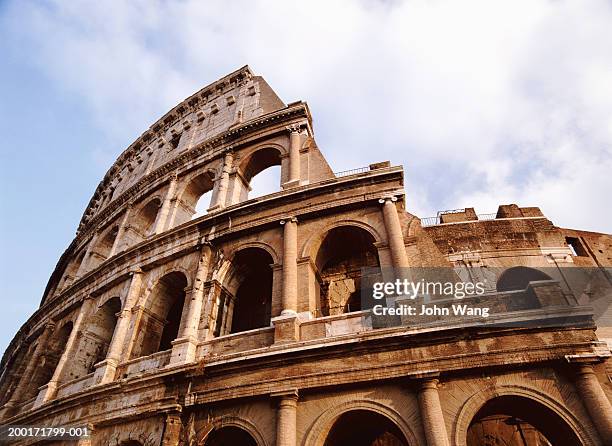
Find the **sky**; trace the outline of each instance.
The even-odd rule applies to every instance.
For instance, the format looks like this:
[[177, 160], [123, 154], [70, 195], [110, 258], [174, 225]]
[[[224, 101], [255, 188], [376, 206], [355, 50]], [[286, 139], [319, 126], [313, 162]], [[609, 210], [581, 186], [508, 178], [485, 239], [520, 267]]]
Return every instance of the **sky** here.
[[439, 210], [474, 207], [478, 213], [494, 213], [500, 203], [539, 207], [556, 225], [610, 233], [612, 229], [612, 5], [609, 0], [427, 0], [191, 1], [20, 1], [0, 0], [0, 277], [0, 353], [37, 307], [54, 265], [73, 238], [81, 216], [99, 181], [118, 155], [160, 116], [195, 91], [246, 64], [265, 78], [286, 103], [305, 99], [312, 110], [317, 143], [336, 172], [387, 160], [404, 166], [407, 209], [420, 217], [433, 216]]

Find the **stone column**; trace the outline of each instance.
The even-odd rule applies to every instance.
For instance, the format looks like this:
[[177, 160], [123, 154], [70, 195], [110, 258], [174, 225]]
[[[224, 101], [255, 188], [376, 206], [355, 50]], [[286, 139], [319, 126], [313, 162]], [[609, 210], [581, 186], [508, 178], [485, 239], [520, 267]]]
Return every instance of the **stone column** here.
[[168, 228], [167, 227], [168, 219], [172, 203], [175, 199], [176, 192], [178, 181], [177, 175], [175, 173], [171, 178], [168, 187], [164, 200], [160, 209], [157, 216], [153, 233], [158, 235]]
[[419, 389], [418, 398], [424, 433], [427, 441], [427, 446], [448, 446], [449, 442], [438, 392], [438, 379], [434, 378], [425, 378], [419, 384]]
[[39, 365], [41, 356], [47, 349], [47, 345], [50, 337], [54, 330], [56, 325], [54, 321], [49, 321], [46, 325], [42, 333], [37, 340], [38, 343], [31, 358], [24, 358], [24, 360], [29, 360], [29, 361], [12, 394], [10, 399], [0, 410], [0, 420], [9, 418], [14, 412], [16, 407], [22, 399], [21, 396], [27, 393], [27, 387], [31, 385], [31, 380], [35, 372], [36, 367]]
[[222, 327], [220, 331], [220, 336], [227, 335], [231, 333], [232, 324], [233, 320], [233, 315], [235, 304], [235, 296], [228, 295], [224, 300], [223, 304], [224, 308], [222, 319]]
[[297, 218], [293, 217], [280, 222], [284, 227], [283, 241], [282, 278], [282, 310], [281, 315], [297, 314]]
[[297, 312], [298, 308], [297, 301], [298, 292], [297, 287], [297, 219], [294, 217], [280, 221], [284, 227], [283, 244], [282, 275], [282, 291], [281, 295], [282, 307], [280, 316], [272, 318], [271, 322], [275, 329], [275, 343], [284, 343], [297, 341], [300, 337], [300, 319]]
[[612, 441], [612, 405], [603, 390], [596, 376], [592, 366], [589, 364], [576, 364], [576, 372], [575, 385], [587, 410], [591, 417], [593, 423], [599, 432], [601, 439], [605, 442]]
[[199, 322], [201, 317], [204, 300], [204, 286], [208, 273], [211, 255], [211, 245], [207, 243], [201, 246], [201, 252], [192, 288], [185, 296], [185, 305], [187, 309], [185, 320], [178, 338], [172, 342], [172, 352], [170, 364], [183, 363], [192, 362], [195, 358], [198, 339], [197, 338]]
[[290, 138], [289, 155], [289, 173], [287, 181], [283, 185], [284, 188], [299, 186], [300, 182], [300, 155], [301, 141], [298, 124], [286, 128], [290, 133], [289, 140]]
[[77, 317], [65, 346], [62, 354], [51, 379], [41, 390], [35, 403], [35, 408], [56, 397], [57, 389], [65, 372], [66, 366], [75, 354], [84, 324], [88, 319], [92, 309], [95, 304], [95, 299], [89, 296], [84, 299]]
[[120, 246], [123, 241], [124, 243], [124, 236], [127, 229], [129, 225], [129, 221], [132, 210], [132, 203], [129, 203], [126, 208], [124, 215], [120, 223], [117, 234], [113, 243], [113, 245], [109, 253], [108, 258], [112, 257], [115, 254], [120, 250]]
[[180, 413], [176, 412], [171, 412], [166, 414], [165, 425], [163, 431], [163, 435], [161, 443], [160, 442], [161, 446], [176, 446], [179, 444], [182, 427], [182, 421], [181, 423]]
[[229, 178], [233, 165], [233, 154], [232, 150], [228, 150], [225, 154], [222, 170], [217, 185], [217, 190], [215, 195], [216, 201], [207, 209], [210, 211], [218, 209], [224, 208], [226, 204], [228, 190], [229, 188]]
[[271, 396], [278, 398], [277, 418], [276, 441], [276, 446], [296, 446], [297, 442], [296, 433], [298, 390], [292, 390], [290, 391], [274, 393]]
[[407, 268], [409, 264], [404, 242], [401, 225], [395, 204], [397, 197], [386, 197], [380, 199], [379, 203], [383, 204], [383, 214], [384, 224], [386, 229], [388, 241], [394, 268]]
[[122, 310], [119, 312], [112, 339], [105, 360], [97, 364], [94, 379], [95, 384], [103, 384], [114, 380], [115, 373], [117, 366], [122, 359], [129, 359], [127, 358], [122, 358], [131, 316], [133, 306], [137, 301], [140, 292], [142, 280], [142, 270], [136, 270], [131, 273], [132, 276]]

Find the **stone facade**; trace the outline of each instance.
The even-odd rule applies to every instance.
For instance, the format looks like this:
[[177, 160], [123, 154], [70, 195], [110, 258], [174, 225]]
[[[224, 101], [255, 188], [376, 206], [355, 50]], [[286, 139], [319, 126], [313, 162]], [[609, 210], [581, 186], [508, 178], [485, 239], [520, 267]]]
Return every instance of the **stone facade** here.
[[[426, 324], [375, 329], [365, 323], [358, 298], [362, 267], [452, 267], [458, 265], [510, 268], [590, 267], [604, 271], [612, 265], [612, 235], [558, 228], [536, 208], [501, 205], [494, 218], [480, 219], [472, 208], [443, 214], [432, 225], [407, 212], [402, 168], [384, 161], [356, 171], [334, 174], [315, 143], [310, 109], [303, 101], [285, 105], [263, 79], [244, 67], [187, 98], [152, 126], [120, 156], [99, 185], [82, 218], [75, 239], [61, 257], [45, 291], [40, 307], [24, 324], [4, 354], [0, 382], [0, 418], [5, 425], [88, 426], [92, 434], [78, 445], [222, 445], [295, 446], [361, 444], [368, 445], [452, 445], [527, 444], [590, 445], [612, 445], [612, 410], [606, 326], [596, 327], [589, 311], [574, 311], [561, 322], [526, 328], [465, 323], [451, 326]], [[541, 304], [560, 312], [580, 307], [580, 302], [563, 300], [557, 284], [532, 282], [528, 285]], [[249, 200], [250, 180], [262, 170], [277, 165], [282, 169], [277, 193]], [[198, 198], [210, 190], [212, 197], [208, 214], [193, 219]], [[20, 444], [37, 444], [34, 438]]]

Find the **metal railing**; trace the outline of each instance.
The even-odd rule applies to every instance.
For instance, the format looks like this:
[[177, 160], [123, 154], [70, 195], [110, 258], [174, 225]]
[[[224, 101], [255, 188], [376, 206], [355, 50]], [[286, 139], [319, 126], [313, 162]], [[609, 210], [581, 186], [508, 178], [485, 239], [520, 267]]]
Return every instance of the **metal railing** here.
[[342, 177], [359, 173], [362, 173], [370, 171], [370, 166], [365, 166], [367, 167], [364, 167], [348, 170], [338, 172], [334, 172], [335, 177]]
[[[440, 218], [446, 214], [440, 214], [433, 217], [424, 217], [420, 219], [422, 227], [433, 226], [443, 224]], [[489, 213], [485, 214], [477, 214], [477, 220], [469, 220], [453, 222], [454, 223], [459, 223], [477, 221], [485, 221], [494, 220], [498, 217], [496, 213]], [[456, 211], [452, 213], [457, 213]]]

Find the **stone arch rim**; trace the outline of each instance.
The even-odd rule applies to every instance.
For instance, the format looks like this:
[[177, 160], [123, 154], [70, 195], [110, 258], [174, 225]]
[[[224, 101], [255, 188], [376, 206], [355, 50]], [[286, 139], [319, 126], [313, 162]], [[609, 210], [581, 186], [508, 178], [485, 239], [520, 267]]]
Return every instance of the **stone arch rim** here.
[[260, 431], [255, 424], [248, 420], [248, 419], [233, 415], [227, 415], [213, 421], [202, 429], [206, 431], [204, 435], [200, 438], [197, 441], [198, 446], [204, 446], [206, 440], [213, 431], [225, 427], [236, 427], [245, 431], [254, 439], [258, 446], [268, 446], [268, 444]]
[[452, 433], [453, 437], [453, 443], [457, 446], [467, 446], [467, 431], [471, 422], [476, 414], [488, 401], [501, 396], [516, 396], [525, 398], [540, 404], [554, 412], [574, 433], [578, 439], [582, 442], [582, 446], [595, 446], [599, 444], [586, 429], [582, 428], [580, 423], [576, 416], [561, 403], [542, 391], [525, 386], [515, 385], [504, 385], [502, 386], [491, 386], [481, 391], [474, 392], [463, 404], [456, 419], [455, 427]]
[[331, 223], [308, 238], [304, 244], [301, 251], [301, 258], [308, 257], [314, 258], [326, 235], [332, 230], [339, 227], [350, 226], [362, 229], [369, 233], [373, 238], [375, 243], [386, 243], [386, 240], [382, 238], [380, 232], [371, 225], [358, 220], [348, 219], [344, 219]]
[[386, 405], [377, 401], [368, 399], [359, 399], [344, 402], [321, 413], [316, 419], [312, 427], [304, 438], [301, 446], [322, 446], [326, 437], [332, 429], [334, 423], [344, 414], [352, 411], [363, 410], [374, 412], [385, 417], [392, 422], [402, 433], [409, 446], [414, 446], [419, 444], [417, 437], [400, 413]]
[[172, 273], [177, 272], [182, 273], [186, 279], [187, 284], [186, 287], [191, 289], [192, 285], [192, 280], [191, 276], [192, 272], [181, 266], [177, 265], [172, 265], [174, 266], [169, 267], [152, 275], [147, 283], [145, 290], [140, 300], [139, 299], [139, 304], [146, 307], [150, 300], [153, 291], [162, 279], [166, 276]]
[[280, 257], [274, 248], [270, 244], [262, 242], [256, 241], [250, 241], [240, 245], [230, 251], [226, 257], [226, 260], [233, 262], [236, 254], [241, 251], [246, 249], [253, 248], [257, 248], [261, 249], [265, 251], [270, 255], [272, 259], [274, 264], [280, 263]]
[[213, 166], [214, 162], [219, 160], [211, 160], [211, 161], [199, 167], [197, 167], [192, 171], [185, 174], [182, 178], [180, 176], [177, 180], [178, 184], [175, 195], [178, 199], [182, 199], [185, 192], [193, 180], [199, 176], [208, 174], [212, 173], [210, 179], [214, 187], [207, 192], [214, 190], [215, 181], [219, 175], [220, 170], [219, 166], [215, 167]]

